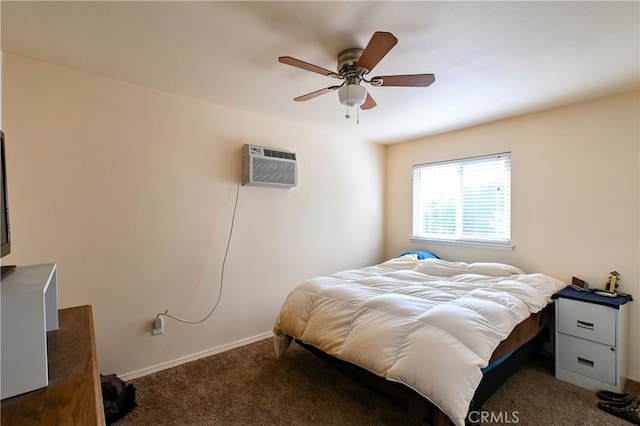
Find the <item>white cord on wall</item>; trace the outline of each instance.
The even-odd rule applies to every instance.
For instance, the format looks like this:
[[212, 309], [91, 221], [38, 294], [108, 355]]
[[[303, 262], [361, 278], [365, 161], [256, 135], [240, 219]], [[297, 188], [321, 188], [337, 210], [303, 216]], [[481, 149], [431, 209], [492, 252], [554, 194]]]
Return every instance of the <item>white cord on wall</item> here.
[[221, 269], [219, 291], [217, 297], [217, 299], [208, 314], [203, 318], [199, 320], [188, 320], [169, 314], [167, 309], [162, 313], [158, 313], [154, 322], [157, 324], [162, 316], [168, 317], [183, 323], [192, 324], [197, 324], [206, 321], [213, 313], [217, 307], [221, 299], [223, 287], [225, 266], [232, 236], [234, 227], [235, 218], [239, 196], [240, 184], [238, 184], [236, 194], [230, 229], [227, 243], [222, 263]]

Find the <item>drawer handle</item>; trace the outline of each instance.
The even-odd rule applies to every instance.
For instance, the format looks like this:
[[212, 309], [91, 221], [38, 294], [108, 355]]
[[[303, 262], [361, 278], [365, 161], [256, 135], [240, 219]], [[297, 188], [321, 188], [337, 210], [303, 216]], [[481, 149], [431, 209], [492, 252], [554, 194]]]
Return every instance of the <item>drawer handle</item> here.
[[588, 322], [577, 320], [577, 327], [583, 328], [591, 330], [595, 329], [594, 328], [594, 324]]
[[590, 360], [579, 357], [577, 357], [577, 363], [583, 365], [594, 368], [594, 362]]

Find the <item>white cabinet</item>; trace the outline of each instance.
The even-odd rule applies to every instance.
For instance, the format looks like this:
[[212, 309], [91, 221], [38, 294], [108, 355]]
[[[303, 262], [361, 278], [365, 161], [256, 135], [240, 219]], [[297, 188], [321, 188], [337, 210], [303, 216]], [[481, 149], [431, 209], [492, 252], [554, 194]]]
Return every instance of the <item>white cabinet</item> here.
[[48, 385], [47, 332], [58, 329], [56, 264], [42, 264], [18, 267], [1, 280], [1, 397], [3, 399], [44, 387]]
[[589, 295], [590, 299], [574, 300], [560, 296], [556, 301], [555, 310], [556, 325], [555, 336], [556, 343], [555, 372], [557, 378], [591, 390], [605, 389], [618, 392], [623, 392], [626, 379], [626, 304], [607, 306], [595, 302], [594, 295]]

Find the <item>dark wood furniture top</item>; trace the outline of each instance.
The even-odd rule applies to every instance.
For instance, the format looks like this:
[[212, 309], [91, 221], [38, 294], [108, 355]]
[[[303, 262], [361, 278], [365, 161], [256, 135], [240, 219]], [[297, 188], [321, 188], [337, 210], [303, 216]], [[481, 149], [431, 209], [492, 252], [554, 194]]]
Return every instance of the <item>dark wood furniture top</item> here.
[[100, 384], [100, 377], [98, 368], [91, 306], [87, 305], [59, 310], [59, 329], [47, 333], [49, 377], [49, 386], [1, 401], [1, 424], [9, 426], [24, 425], [105, 425], [105, 421]]

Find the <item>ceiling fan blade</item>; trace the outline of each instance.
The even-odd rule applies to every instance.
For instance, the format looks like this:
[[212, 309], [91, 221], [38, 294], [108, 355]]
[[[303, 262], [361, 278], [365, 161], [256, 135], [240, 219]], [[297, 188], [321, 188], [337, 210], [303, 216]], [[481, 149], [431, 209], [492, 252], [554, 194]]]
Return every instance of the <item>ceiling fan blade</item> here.
[[398, 42], [397, 38], [389, 32], [375, 32], [369, 42], [355, 66], [356, 68], [361, 67], [367, 69], [367, 73], [371, 71], [379, 62]]
[[435, 74], [415, 74], [413, 75], [403, 75], [381, 76], [370, 79], [373, 81], [379, 79], [383, 80], [381, 86], [393, 86], [416, 87], [427, 87], [431, 85], [435, 80]]
[[283, 56], [278, 58], [278, 62], [285, 64], [305, 70], [317, 73], [325, 76], [329, 76], [339, 78], [340, 75], [332, 71], [303, 61], [289, 56]]
[[298, 102], [305, 101], [309, 100], [330, 92], [338, 89], [342, 86], [331, 86], [326, 88], [315, 91], [301, 96], [294, 98], [294, 101]]
[[374, 100], [368, 92], [365, 101], [360, 107], [362, 110], [367, 110], [375, 107], [377, 104]]

